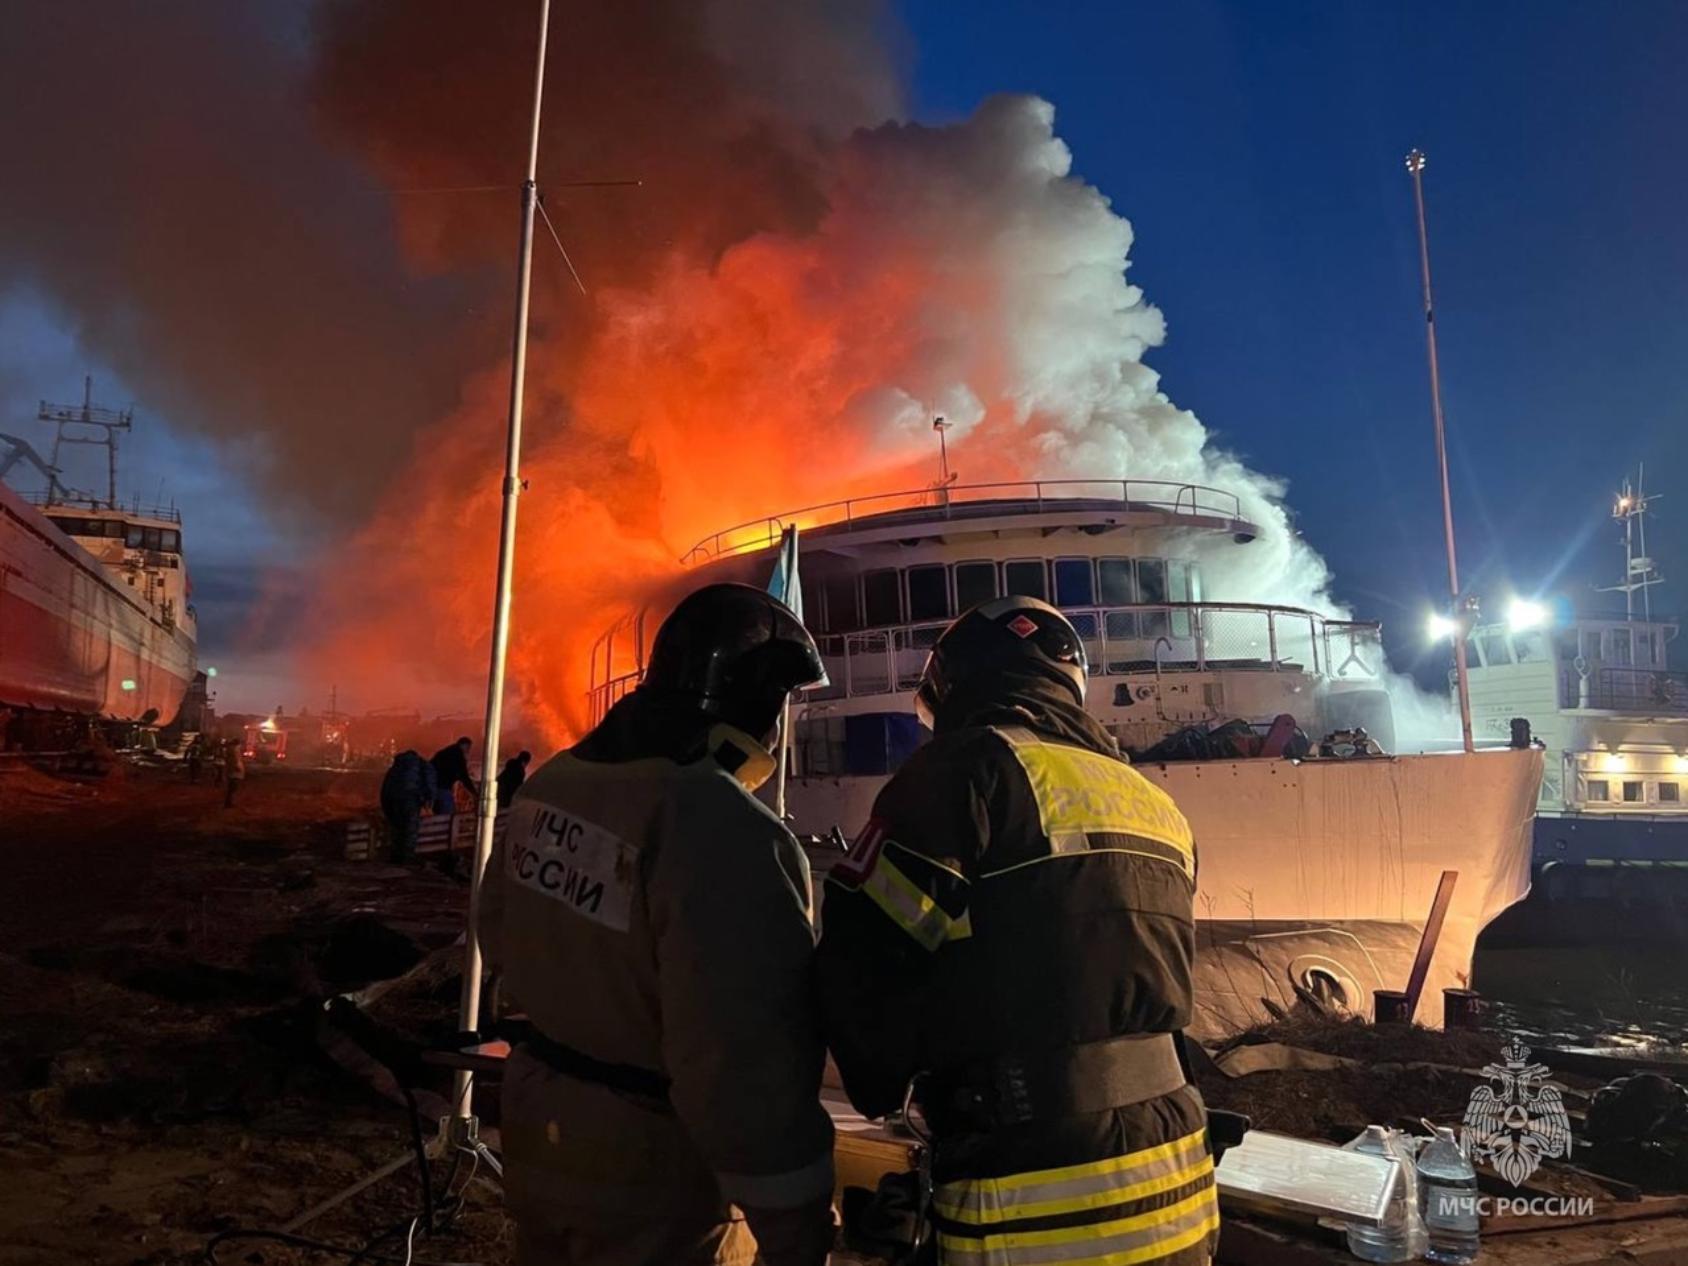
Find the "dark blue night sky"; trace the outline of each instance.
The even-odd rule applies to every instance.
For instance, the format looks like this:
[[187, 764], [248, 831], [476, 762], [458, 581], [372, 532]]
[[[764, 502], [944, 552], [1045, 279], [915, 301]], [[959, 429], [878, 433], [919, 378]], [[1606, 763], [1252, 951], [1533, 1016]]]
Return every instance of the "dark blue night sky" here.
[[[1168, 394], [1259, 470], [1285, 478], [1301, 530], [1334, 567], [1337, 594], [1360, 614], [1385, 620], [1396, 663], [1436, 677], [1438, 652], [1423, 651], [1423, 617], [1445, 593], [1407, 149], [1424, 148], [1460, 546], [1469, 585], [1497, 608], [1513, 590], [1590, 596], [1590, 584], [1615, 580], [1622, 560], [1609, 502], [1621, 478], [1645, 460], [1650, 487], [1666, 495], [1653, 519], [1653, 553], [1672, 583], [1658, 600], [1671, 611], [1688, 567], [1688, 176], [1679, 135], [1688, 111], [1688, 7], [1677, 3], [1215, 3], [907, 3], [902, 5], [912, 114], [930, 122], [960, 117], [994, 91], [1036, 92], [1052, 101], [1077, 174], [1100, 187], [1136, 229], [1131, 277], [1166, 314], [1171, 337], [1149, 356]], [[161, 486], [187, 505], [210, 663], [239, 629], [253, 592], [250, 563], [288, 558], [287, 536], [237, 474], [238, 458], [177, 435], [142, 402], [128, 481], [148, 498]], [[115, 405], [132, 397], [26, 292], [0, 293], [0, 408], [9, 429], [28, 431], [37, 396], [79, 397], [84, 367], [104, 381], [98, 394]]]
[[[926, 118], [960, 115], [991, 90], [1032, 90], [1052, 100], [1078, 172], [1107, 192], [1136, 229], [1132, 277], [1167, 315], [1171, 336], [1151, 357], [1167, 391], [1259, 469], [1286, 477], [1300, 527], [1336, 570], [1338, 595], [1388, 624], [1395, 658], [1407, 664], [1420, 649], [1424, 610], [1446, 592], [1410, 183], [1401, 160], [1414, 144], [1428, 152], [1427, 194], [1463, 578], [1496, 609], [1513, 587], [1587, 596], [1591, 582], [1614, 583], [1623, 565], [1609, 502], [1623, 474], [1642, 460], [1661, 493], [1649, 545], [1669, 578], [1688, 578], [1688, 180], [1678, 134], [1688, 111], [1688, 7], [1668, 3], [1366, 4], [982, 4], [961, 21], [954, 5], [916, 0], [905, 8], [915, 50], [914, 106]], [[1676, 611], [1674, 584], [1659, 599]]]

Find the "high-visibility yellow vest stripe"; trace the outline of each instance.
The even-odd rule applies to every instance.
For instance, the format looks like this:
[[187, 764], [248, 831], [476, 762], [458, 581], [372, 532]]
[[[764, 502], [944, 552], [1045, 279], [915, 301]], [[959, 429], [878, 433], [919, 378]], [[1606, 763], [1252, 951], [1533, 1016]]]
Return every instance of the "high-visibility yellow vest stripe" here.
[[977, 1238], [942, 1232], [938, 1238], [945, 1266], [1039, 1266], [1040, 1262], [1067, 1266], [1131, 1266], [1165, 1257], [1199, 1242], [1219, 1226], [1216, 1190], [1210, 1185], [1179, 1202], [1132, 1217], [1045, 1230], [996, 1233]]
[[940, 1185], [934, 1193], [934, 1208], [954, 1222], [982, 1225], [1119, 1204], [1175, 1188], [1212, 1172], [1204, 1129], [1166, 1143], [1099, 1161], [996, 1178], [969, 1179]]
[[873, 868], [859, 887], [888, 917], [925, 949], [933, 952], [946, 942], [971, 937], [970, 911], [954, 919], [882, 852]]
[[1026, 730], [1005, 727], [994, 731], [1007, 741], [1027, 777], [1038, 808], [1041, 826], [1053, 855], [1087, 850], [1091, 836], [1132, 835], [1168, 846], [1173, 851], [1164, 859], [1177, 864], [1193, 879], [1195, 870], [1193, 836], [1190, 827], [1170, 796], [1122, 761], [1071, 745], [1044, 741]]
[[987, 1199], [973, 1199], [970, 1192], [954, 1203], [934, 1198], [934, 1209], [942, 1216], [959, 1225], [986, 1227], [1021, 1220], [1085, 1212], [1123, 1205], [1176, 1189], [1213, 1174], [1212, 1158], [1205, 1155], [1185, 1167], [1151, 1177], [1128, 1182], [1118, 1175], [1098, 1176], [1093, 1184], [1081, 1187], [1076, 1183], [1069, 1194], [1041, 1199], [1014, 1199], [994, 1204]]

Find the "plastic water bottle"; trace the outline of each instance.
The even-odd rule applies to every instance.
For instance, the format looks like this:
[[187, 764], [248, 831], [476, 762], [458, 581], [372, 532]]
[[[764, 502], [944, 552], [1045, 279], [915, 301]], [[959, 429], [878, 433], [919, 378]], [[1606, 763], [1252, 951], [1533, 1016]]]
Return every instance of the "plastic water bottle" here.
[[1462, 1151], [1452, 1129], [1439, 1127], [1434, 1138], [1426, 1143], [1420, 1151], [1416, 1164], [1421, 1214], [1430, 1242], [1425, 1255], [1426, 1260], [1458, 1266], [1475, 1261], [1480, 1247], [1477, 1178], [1473, 1167]]
[[1392, 1137], [1392, 1132], [1380, 1125], [1372, 1125], [1360, 1136], [1347, 1145], [1348, 1150], [1387, 1157], [1395, 1162], [1399, 1172], [1383, 1225], [1376, 1227], [1350, 1222], [1346, 1229], [1348, 1249], [1355, 1257], [1365, 1261], [1389, 1263], [1411, 1261], [1419, 1256], [1412, 1232], [1415, 1210], [1409, 1198], [1410, 1164]]

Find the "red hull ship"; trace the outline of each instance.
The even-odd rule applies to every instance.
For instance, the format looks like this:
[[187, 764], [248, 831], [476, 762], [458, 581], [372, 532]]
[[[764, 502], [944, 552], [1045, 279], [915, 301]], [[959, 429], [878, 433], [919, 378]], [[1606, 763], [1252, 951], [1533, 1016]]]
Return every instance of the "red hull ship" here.
[[[0, 708], [12, 714], [64, 714], [147, 724], [173, 721], [196, 674], [196, 623], [183, 555], [180, 515], [173, 507], [122, 506], [115, 499], [115, 451], [112, 455], [111, 492], [103, 499], [71, 492], [57, 479], [60, 443], [110, 443], [109, 431], [128, 428], [130, 417], [91, 406], [63, 409], [43, 403], [41, 418], [61, 424], [52, 462], [43, 461], [27, 443], [9, 435], [0, 447], [0, 476], [21, 462], [37, 467], [48, 482], [44, 493], [22, 493], [0, 482]], [[66, 427], [106, 428], [106, 440], [84, 440], [66, 432]]]

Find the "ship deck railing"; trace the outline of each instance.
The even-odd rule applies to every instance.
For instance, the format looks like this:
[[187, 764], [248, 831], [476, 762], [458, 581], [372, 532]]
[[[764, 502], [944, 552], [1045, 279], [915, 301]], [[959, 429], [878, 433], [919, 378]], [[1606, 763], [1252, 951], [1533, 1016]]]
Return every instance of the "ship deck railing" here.
[[48, 490], [35, 489], [16, 493], [27, 503], [45, 510], [59, 509], [81, 513], [125, 515], [162, 521], [179, 525], [182, 521], [180, 510], [175, 504], [143, 503], [137, 498], [127, 503], [120, 502], [115, 504], [93, 496], [54, 494]]
[[1234, 493], [1194, 483], [1139, 479], [1089, 480], [1068, 479], [933, 486], [824, 503], [751, 520], [706, 536], [683, 555], [680, 561], [687, 565], [763, 550], [778, 544], [787, 526], [806, 528], [853, 526], [865, 518], [884, 525], [903, 519], [922, 522], [976, 518], [1019, 513], [1038, 513], [1075, 505], [1132, 510], [1153, 510], [1171, 514], [1242, 522], [1240, 501]]
[[1654, 668], [1614, 666], [1601, 666], [1590, 673], [1585, 694], [1579, 674], [1573, 668], [1562, 671], [1560, 684], [1561, 706], [1653, 715], [1688, 716], [1688, 673]]
[[[1064, 609], [1085, 644], [1093, 678], [1203, 672], [1293, 672], [1352, 682], [1378, 678], [1384, 667], [1380, 623], [1331, 619], [1304, 608], [1240, 603], [1166, 603]], [[838, 633], [815, 633], [830, 683], [804, 692], [806, 702], [899, 694], [916, 688], [929, 651], [950, 621], [943, 619]], [[606, 644], [601, 658], [595, 658], [590, 701], [594, 722], [638, 683], [643, 666], [605, 676], [614, 648]]]

